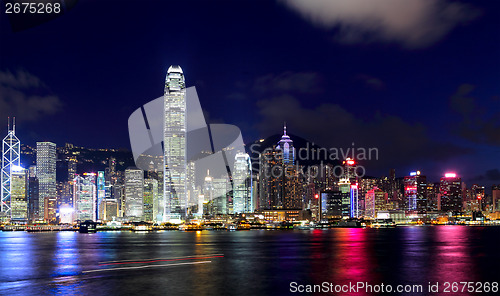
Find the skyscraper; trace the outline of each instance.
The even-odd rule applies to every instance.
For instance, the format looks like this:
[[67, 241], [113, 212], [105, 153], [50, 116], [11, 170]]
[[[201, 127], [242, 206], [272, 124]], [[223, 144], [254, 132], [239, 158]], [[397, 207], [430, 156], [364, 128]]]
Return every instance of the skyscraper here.
[[10, 119], [9, 117], [8, 128], [8, 132], [7, 136], [3, 139], [2, 144], [2, 155], [0, 179], [1, 183], [1, 208], [0, 219], [10, 219], [11, 215], [11, 192], [12, 170], [13, 166], [20, 166], [20, 143], [19, 139], [15, 136], [15, 118], [11, 130], [10, 123]]
[[96, 197], [97, 193], [95, 181], [95, 173], [85, 173], [83, 177], [78, 175], [77, 175], [73, 181], [73, 187], [74, 185], [73, 194], [73, 205], [75, 216], [75, 220], [83, 221], [88, 220], [96, 221]]
[[378, 212], [382, 211], [387, 210], [386, 205], [387, 207], [387, 194], [380, 189], [376, 187], [374, 187], [366, 193], [365, 198], [365, 216], [371, 218], [377, 218]]
[[416, 171], [414, 172], [410, 172], [410, 176], [406, 176], [404, 179], [404, 188], [405, 206], [405, 210], [423, 212], [427, 211], [427, 194], [426, 177], [422, 175], [420, 171]]
[[11, 170], [11, 208], [11, 220], [24, 221], [28, 220], [28, 215], [27, 192], [26, 188], [27, 182], [27, 171], [23, 168], [19, 166], [13, 166]]
[[155, 179], [149, 178], [144, 180], [144, 189], [143, 206], [144, 218], [142, 218], [146, 221], [153, 221], [157, 218], [154, 215], [154, 202], [157, 201], [158, 189], [158, 181]]
[[455, 173], [446, 173], [444, 177], [441, 178], [440, 183], [440, 210], [446, 212], [459, 212], [463, 209], [462, 189], [461, 178], [457, 177]]
[[132, 220], [137, 220], [139, 221], [143, 219], [143, 209], [144, 187], [144, 173], [141, 169], [135, 168], [127, 168], [125, 172], [125, 209], [124, 216], [125, 216]]
[[251, 167], [251, 163], [249, 155], [245, 153], [237, 153], [235, 157], [235, 161], [233, 179], [234, 188], [233, 191], [233, 210], [235, 214], [240, 213], [248, 213], [253, 212], [252, 204], [252, 188]]
[[268, 148], [263, 151], [260, 156], [260, 167], [259, 176], [260, 180], [259, 191], [259, 209], [291, 209], [302, 210], [302, 204], [301, 177], [300, 172], [295, 165], [295, 149], [292, 141], [287, 133], [285, 125], [282, 137], [274, 149]]
[[164, 125], [164, 216], [164, 221], [172, 219], [185, 219], [187, 206], [186, 185], [187, 156], [186, 151], [186, 132], [187, 128], [186, 119], [186, 95], [184, 75], [182, 69], [178, 66], [171, 65], [168, 70], [165, 83], [164, 100], [164, 110], [165, 114]]
[[39, 216], [43, 214], [43, 218], [48, 221], [54, 221], [56, 217], [56, 200], [57, 196], [56, 189], [56, 144], [49, 142], [37, 142], [36, 165], [37, 163], [37, 175], [39, 182]]
[[105, 203], [105, 197], [106, 193], [105, 188], [105, 178], [104, 171], [98, 171], [97, 180], [97, 208], [96, 212], [97, 216], [97, 219], [104, 219]]

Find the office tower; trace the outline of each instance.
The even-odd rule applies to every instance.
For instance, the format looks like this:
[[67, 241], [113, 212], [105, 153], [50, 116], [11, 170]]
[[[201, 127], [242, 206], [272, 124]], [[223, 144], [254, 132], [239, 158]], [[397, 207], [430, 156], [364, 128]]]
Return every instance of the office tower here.
[[338, 186], [341, 193], [342, 199], [342, 217], [345, 218], [350, 218], [351, 206], [350, 190], [351, 184], [350, 180], [347, 178], [341, 178], [339, 181]]
[[440, 210], [446, 212], [461, 212], [463, 207], [462, 194], [462, 185], [461, 178], [454, 173], [446, 173], [445, 176], [440, 179]]
[[405, 210], [410, 211], [414, 211], [423, 212], [427, 211], [427, 196], [426, 177], [422, 175], [419, 170], [414, 172], [410, 172], [410, 175], [404, 178], [404, 188], [405, 206]]
[[73, 156], [67, 158], [68, 172], [68, 180], [70, 181], [74, 180], [75, 177], [77, 172], [77, 158]]
[[124, 217], [125, 207], [125, 200], [124, 185], [122, 184], [116, 184], [112, 186], [112, 191], [111, 198], [117, 201], [118, 207], [118, 216], [116, 217]]
[[137, 221], [141, 221], [143, 218], [143, 207], [144, 185], [144, 173], [141, 169], [135, 168], [127, 168], [125, 171], [125, 208], [124, 215], [131, 220]]
[[[197, 211], [192, 212], [196, 207], [197, 209], [198, 198], [199, 192], [196, 191], [196, 169], [195, 162], [190, 162], [187, 164], [186, 183], [186, 197], [188, 202], [187, 205], [187, 211], [188, 215], [191, 215]], [[158, 204], [158, 201], [155, 202]]]
[[164, 113], [165, 111], [164, 127], [164, 221], [172, 219], [173, 220], [184, 219], [186, 215], [187, 202], [186, 193], [186, 168], [187, 164], [186, 143], [186, 95], [184, 75], [182, 69], [178, 66], [173, 65], [169, 67], [166, 78], [164, 97]]
[[337, 219], [342, 218], [342, 192], [337, 190], [327, 190], [319, 193], [320, 201], [320, 208], [319, 206], [320, 213], [319, 215], [320, 219]]
[[73, 181], [73, 205], [75, 220], [80, 221], [84, 221], [89, 220], [96, 221], [96, 204], [97, 194], [95, 177], [95, 173], [84, 173], [83, 176], [84, 177], [77, 175]]
[[281, 165], [277, 152], [271, 148], [267, 148], [260, 154], [259, 163], [260, 161], [259, 178], [259, 209], [282, 209], [283, 205], [281, 197], [280, 183]]
[[143, 207], [144, 215], [143, 217], [144, 221], [152, 221], [156, 220], [156, 219], [154, 211], [154, 202], [158, 200], [158, 180], [149, 178], [144, 180], [144, 190]]
[[11, 216], [11, 189], [12, 171], [14, 166], [20, 166], [20, 142], [15, 133], [15, 117], [13, 121], [12, 130], [10, 124], [10, 117], [8, 120], [8, 133], [2, 142], [2, 155], [0, 179], [1, 195], [0, 220], [8, 220]]
[[500, 185], [493, 185], [492, 188], [492, 194], [493, 212], [495, 212], [500, 211]]
[[62, 208], [71, 209], [73, 208], [73, 182], [74, 178], [72, 180], [58, 183], [58, 203], [59, 213], [61, 213], [60, 209]]
[[427, 211], [438, 211], [438, 207], [439, 185], [441, 183], [428, 183], [426, 186], [427, 207]]
[[464, 196], [464, 202], [465, 210], [469, 212], [475, 212], [484, 210], [485, 196], [485, 190], [484, 186], [480, 186], [476, 184], [473, 184], [470, 189], [471, 190], [462, 190], [468, 192], [467, 196]]
[[[358, 186], [358, 179], [356, 171], [357, 168], [356, 163], [353, 159], [347, 157], [343, 164], [343, 175], [341, 179], [342, 182], [339, 182], [339, 188], [342, 183], [342, 188], [341, 190], [344, 194], [343, 202], [344, 208], [348, 206], [349, 208], [349, 212], [348, 216], [351, 218], [357, 218], [360, 216]], [[345, 195], [347, 192], [347, 188], [349, 188], [349, 202], [347, 203]], [[345, 210], [344, 212], [344, 217], [345, 216]]]
[[106, 193], [105, 188], [105, 178], [104, 171], [98, 171], [97, 178], [97, 206], [96, 211], [97, 219], [100, 220], [104, 219], [105, 203], [105, 197]]
[[252, 182], [251, 161], [249, 155], [246, 153], [237, 153], [235, 157], [234, 171], [233, 176], [233, 182], [234, 186], [233, 191], [233, 211], [235, 214], [244, 213], [249, 213], [253, 212], [252, 203]]
[[295, 162], [295, 149], [293, 145], [293, 142], [287, 134], [287, 129], [285, 123], [282, 137], [278, 143], [278, 144], [276, 148], [277, 150], [281, 151], [282, 155], [281, 157], [283, 164], [288, 165], [293, 165]]
[[39, 214], [42, 215], [45, 220], [52, 223], [56, 217], [56, 210], [57, 206], [56, 201], [57, 196], [56, 189], [56, 144], [49, 142], [37, 142], [37, 152], [36, 156], [37, 170], [37, 175], [39, 182], [39, 208], [40, 206]]
[[28, 218], [28, 213], [27, 194], [26, 190], [27, 180], [27, 171], [23, 168], [19, 166], [12, 166], [11, 171], [11, 199], [10, 203], [11, 209], [11, 221], [22, 221], [26, 222]]
[[376, 187], [374, 187], [366, 193], [365, 198], [365, 216], [373, 219], [377, 217], [378, 212], [387, 210], [387, 194], [380, 189]]
[[302, 197], [303, 193], [302, 188], [302, 177], [294, 162], [295, 160], [295, 149], [293, 146], [293, 142], [287, 134], [285, 125], [284, 133], [274, 149], [268, 147], [260, 156], [260, 172], [259, 176], [260, 180], [259, 191], [259, 209], [288, 209], [301, 210], [303, 205]]
[[28, 182], [28, 189], [27, 193], [28, 205], [28, 217], [30, 221], [36, 221], [40, 216], [38, 210], [39, 212], [39, 184], [38, 179], [35, 175], [30, 172], [29, 171]]

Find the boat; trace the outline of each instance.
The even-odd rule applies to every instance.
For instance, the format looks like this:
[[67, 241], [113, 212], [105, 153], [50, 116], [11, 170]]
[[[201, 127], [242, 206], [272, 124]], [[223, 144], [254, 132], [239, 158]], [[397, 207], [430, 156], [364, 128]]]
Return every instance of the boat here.
[[86, 221], [80, 223], [79, 226], [79, 233], [95, 233], [97, 230], [97, 223], [90, 220], [86, 220]]

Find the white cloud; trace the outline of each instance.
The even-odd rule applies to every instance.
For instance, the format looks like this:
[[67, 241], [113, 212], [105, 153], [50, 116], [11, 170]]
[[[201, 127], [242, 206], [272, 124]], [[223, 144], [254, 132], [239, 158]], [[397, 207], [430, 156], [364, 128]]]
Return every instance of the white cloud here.
[[307, 0], [282, 0], [287, 6], [300, 13], [303, 17], [319, 27], [330, 29], [334, 28], [338, 29], [335, 37], [339, 42], [356, 43], [379, 41], [400, 43], [406, 47], [415, 48], [427, 46], [437, 41], [459, 24], [473, 19], [480, 14], [477, 9], [461, 3], [444, 0]]

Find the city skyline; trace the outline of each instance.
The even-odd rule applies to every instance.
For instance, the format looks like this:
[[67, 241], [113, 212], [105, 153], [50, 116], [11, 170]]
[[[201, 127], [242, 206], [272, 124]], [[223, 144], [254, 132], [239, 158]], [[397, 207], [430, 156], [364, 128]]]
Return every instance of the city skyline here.
[[[198, 1], [186, 3], [148, 1], [138, 9], [143, 12], [136, 23], [130, 25], [128, 16], [138, 12], [128, 7], [113, 20], [121, 26], [108, 28], [109, 14], [114, 8], [113, 2], [103, 2], [101, 10], [93, 11], [92, 4], [78, 3], [66, 14], [54, 20], [23, 31], [13, 32], [6, 18], [0, 20], [0, 31], [6, 44], [0, 56], [1, 112], [0, 117], [17, 116], [25, 143], [48, 140], [62, 145], [64, 141], [92, 148], [128, 148], [126, 121], [131, 112], [162, 92], [165, 72], [170, 64], [181, 64], [188, 77], [187, 86], [196, 86], [209, 123], [222, 122], [240, 126], [247, 143], [272, 135], [285, 120], [294, 134], [324, 147], [350, 147], [352, 142], [361, 147], [378, 147], [381, 159], [366, 164], [375, 175], [385, 174], [391, 167], [402, 173], [418, 168], [432, 174], [427, 177], [439, 179], [443, 167], [460, 173], [467, 182], [482, 182], [491, 185], [500, 181], [498, 163], [490, 159], [499, 159], [496, 114], [499, 92], [495, 77], [499, 77], [498, 3], [491, 1], [434, 1], [414, 7], [394, 7], [404, 15], [411, 15], [399, 30], [396, 16], [379, 10], [356, 12], [356, 4], [349, 4], [352, 10], [335, 9], [335, 1], [322, 11], [312, 4], [300, 6], [293, 1], [239, 2], [219, 1], [209, 4]], [[185, 23], [181, 16], [171, 15], [172, 21], [184, 24], [183, 29], [170, 32], [168, 38], [157, 38], [167, 33], [152, 20], [162, 19], [161, 11], [190, 11], [194, 7], [192, 22]], [[78, 26], [90, 13], [95, 21], [86, 28]], [[31, 53], [32, 44], [47, 58], [41, 60]], [[371, 22], [387, 24], [380, 27], [369, 26]], [[259, 15], [259, 25], [254, 25], [254, 15]], [[324, 11], [332, 11], [333, 18], [323, 15]], [[365, 21], [350, 23], [350, 17]], [[224, 21], [234, 22], [232, 26], [223, 25]], [[359, 38], [363, 31], [369, 38]], [[226, 11], [241, 12], [237, 16]]]

